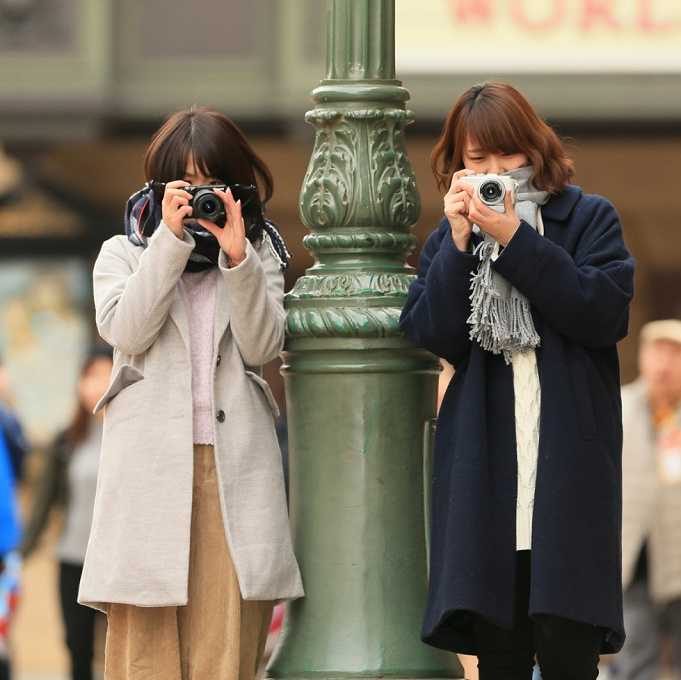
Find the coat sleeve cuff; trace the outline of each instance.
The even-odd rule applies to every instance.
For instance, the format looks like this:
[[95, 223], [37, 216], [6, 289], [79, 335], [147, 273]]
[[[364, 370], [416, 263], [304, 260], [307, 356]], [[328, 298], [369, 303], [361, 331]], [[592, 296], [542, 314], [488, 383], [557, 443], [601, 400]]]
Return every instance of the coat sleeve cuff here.
[[179, 239], [162, 220], [150, 240], [150, 242], [163, 244], [163, 248], [176, 251], [178, 253], [191, 253], [195, 245], [195, 242], [191, 235], [184, 231], [183, 239]]
[[440, 261], [440, 268], [445, 277], [457, 281], [464, 281], [466, 289], [469, 287], [471, 274], [475, 271], [479, 263], [479, 259], [478, 255], [473, 253], [472, 242], [469, 251], [462, 251], [458, 249], [450, 235], [448, 233], [443, 240], [439, 251]]
[[519, 287], [526, 284], [532, 280], [545, 251], [543, 247], [546, 243], [541, 235], [527, 222], [521, 221], [520, 225], [511, 239], [493, 263], [493, 268], [511, 283]]
[[221, 271], [228, 276], [243, 275], [245, 270], [249, 271], [253, 264], [253, 256], [256, 255], [253, 246], [250, 241], [247, 240], [246, 255], [243, 261], [237, 265], [231, 266], [230, 268], [230, 257], [222, 250], [219, 251], [218, 264]]

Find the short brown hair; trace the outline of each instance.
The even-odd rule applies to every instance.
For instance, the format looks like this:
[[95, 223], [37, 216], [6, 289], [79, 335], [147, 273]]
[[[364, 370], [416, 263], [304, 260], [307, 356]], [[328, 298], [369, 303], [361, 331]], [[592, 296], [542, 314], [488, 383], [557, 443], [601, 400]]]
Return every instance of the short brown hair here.
[[220, 111], [207, 107], [192, 107], [171, 114], [152, 138], [144, 159], [144, 172], [147, 180], [166, 182], [181, 179], [185, 174], [188, 160], [191, 154], [197, 167], [205, 176], [214, 178], [225, 184], [253, 184], [259, 187], [262, 202], [267, 202], [273, 194], [273, 180], [269, 169], [254, 151], [239, 127]]
[[534, 110], [528, 101], [513, 86], [499, 82], [489, 82], [473, 86], [463, 93], [450, 110], [442, 134], [431, 155], [431, 167], [440, 190], [446, 192], [449, 188], [454, 172], [464, 168], [463, 154], [466, 142], [470, 141], [486, 153], [525, 153], [535, 169], [529, 181], [538, 189], [556, 193], [561, 192], [574, 173], [573, 163], [566, 155], [562, 143], [555, 132]]
[[[91, 412], [79, 398], [73, 417], [66, 430], [65, 437], [67, 442], [73, 445], [76, 445], [84, 441], [87, 436], [90, 423], [93, 417]], [[111, 349], [107, 347], [96, 347], [91, 349], [82, 366], [79, 377], [79, 381], [83, 379], [97, 361], [104, 359], [110, 361], [113, 367], [113, 354]]]

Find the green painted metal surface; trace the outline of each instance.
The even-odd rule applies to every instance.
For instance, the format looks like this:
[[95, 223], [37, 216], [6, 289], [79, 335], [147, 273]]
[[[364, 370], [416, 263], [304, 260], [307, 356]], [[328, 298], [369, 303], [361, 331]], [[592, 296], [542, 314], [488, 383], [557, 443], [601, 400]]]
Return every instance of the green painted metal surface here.
[[399, 317], [414, 270], [405, 263], [416, 242], [408, 231], [418, 218], [421, 202], [404, 144], [404, 129], [414, 116], [404, 108], [409, 94], [394, 77], [394, 0], [329, 0], [327, 76], [313, 92], [314, 109], [305, 117], [316, 129], [315, 145], [300, 197], [301, 217], [311, 230], [305, 241], [316, 261], [287, 296], [287, 334], [283, 371], [286, 382], [290, 453], [291, 518], [295, 545], [307, 596], [288, 605], [281, 637], [267, 673], [274, 678], [323, 677], [411, 678], [462, 677], [455, 657], [422, 644], [419, 637], [427, 586], [426, 531], [426, 473], [436, 407], [438, 364], [434, 356], [415, 347], [399, 330]]

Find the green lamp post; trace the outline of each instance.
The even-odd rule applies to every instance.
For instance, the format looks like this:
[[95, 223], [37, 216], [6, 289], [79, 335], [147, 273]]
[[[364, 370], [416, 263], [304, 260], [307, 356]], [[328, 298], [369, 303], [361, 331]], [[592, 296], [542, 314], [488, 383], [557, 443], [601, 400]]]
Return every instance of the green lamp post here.
[[394, 77], [394, 0], [328, 0], [327, 76], [313, 92], [315, 107], [305, 118], [316, 127], [316, 142], [300, 198], [302, 218], [311, 232], [304, 240], [316, 261], [287, 296], [287, 338], [284, 355], [290, 452], [291, 523], [307, 596], [288, 606], [280, 641], [268, 669], [269, 677], [461, 678], [461, 669], [454, 656], [426, 646], [418, 639], [427, 588], [427, 468], [436, 410], [437, 359], [412, 344], [399, 330], [399, 317], [414, 271], [405, 262], [416, 241], [409, 231], [419, 216], [420, 200], [404, 143], [404, 129], [414, 116], [404, 108], [409, 94]]

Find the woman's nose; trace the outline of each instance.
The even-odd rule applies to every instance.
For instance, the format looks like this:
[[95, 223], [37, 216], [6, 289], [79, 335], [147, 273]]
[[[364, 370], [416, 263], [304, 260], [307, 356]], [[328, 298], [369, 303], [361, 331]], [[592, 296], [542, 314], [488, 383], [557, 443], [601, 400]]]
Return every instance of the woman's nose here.
[[499, 158], [499, 160], [495, 159], [491, 159], [488, 165], [487, 174], [502, 174], [507, 171], [503, 163]]

